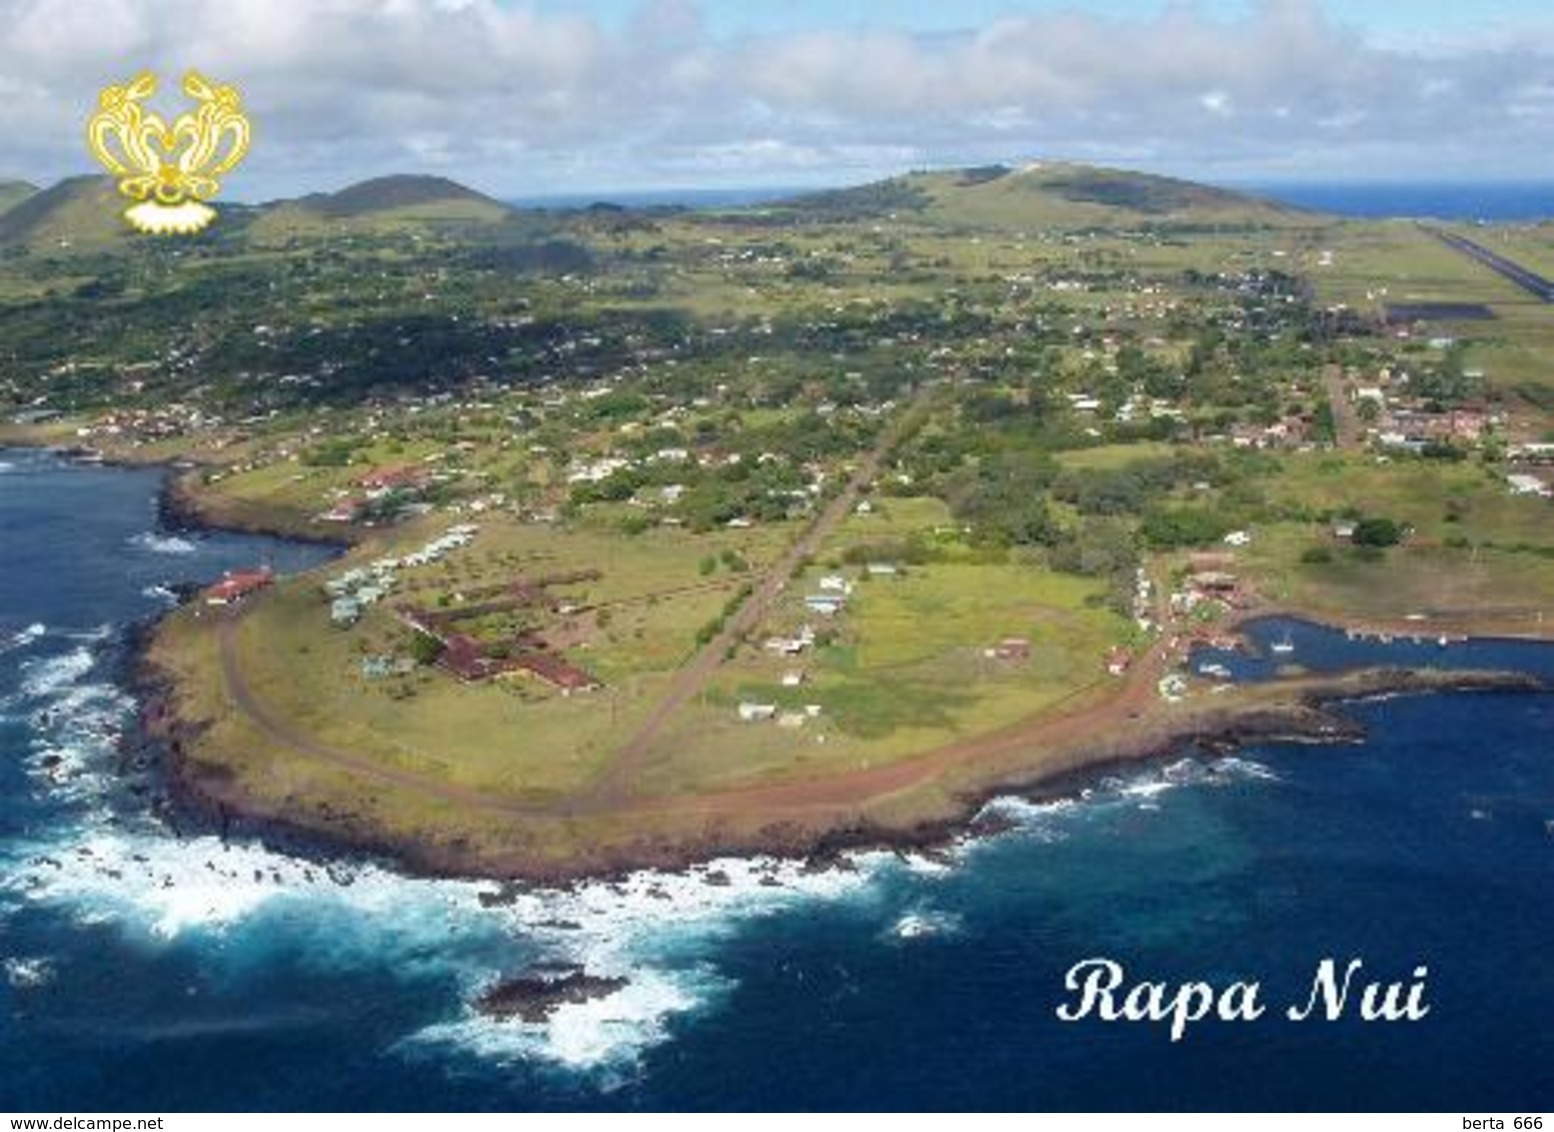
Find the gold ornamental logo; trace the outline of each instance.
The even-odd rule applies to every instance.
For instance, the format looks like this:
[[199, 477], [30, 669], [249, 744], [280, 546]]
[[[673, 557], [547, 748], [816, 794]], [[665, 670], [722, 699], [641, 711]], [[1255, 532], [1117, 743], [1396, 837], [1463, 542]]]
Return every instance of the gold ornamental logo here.
[[205, 203], [219, 192], [221, 179], [241, 162], [251, 144], [251, 124], [242, 109], [240, 95], [233, 86], [216, 84], [193, 70], [185, 75], [181, 90], [199, 105], [176, 118], [170, 125], [141, 104], [156, 93], [157, 77], [147, 70], [123, 85], [105, 87], [86, 130], [89, 150], [118, 181], [119, 192], [136, 202], [124, 214], [130, 225], [143, 232], [162, 235], [194, 233], [206, 227], [217, 213]]

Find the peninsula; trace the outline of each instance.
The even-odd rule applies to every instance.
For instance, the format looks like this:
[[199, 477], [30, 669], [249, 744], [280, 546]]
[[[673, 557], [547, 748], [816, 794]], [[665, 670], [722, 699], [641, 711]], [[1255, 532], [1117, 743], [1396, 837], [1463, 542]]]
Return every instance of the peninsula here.
[[942, 838], [992, 794], [1201, 737], [1346, 734], [1323, 702], [1379, 692], [1524, 685], [1502, 674], [1376, 671], [1315, 675], [1291, 652], [1275, 679], [1245, 684], [1192, 659], [1199, 642], [1233, 643], [1247, 618], [1277, 612], [1432, 640], [1481, 633], [1542, 637], [1553, 600], [1554, 319], [1528, 282], [1554, 273], [1554, 228], [1344, 220], [1168, 178], [1058, 163], [927, 172], [743, 209], [520, 210], [436, 177], [391, 177], [263, 208], [230, 208], [208, 234], [171, 244], [121, 234], [97, 178], [16, 193], [0, 220], [0, 443], [56, 445], [93, 459], [169, 464], [168, 518], [334, 541], [343, 555], [306, 575], [278, 578], [259, 562], [204, 589], [158, 623], [142, 656], [147, 731], [163, 744], [176, 796], [229, 829], [281, 829], [385, 853], [424, 871], [550, 880], [747, 852], [810, 853], [856, 843]]

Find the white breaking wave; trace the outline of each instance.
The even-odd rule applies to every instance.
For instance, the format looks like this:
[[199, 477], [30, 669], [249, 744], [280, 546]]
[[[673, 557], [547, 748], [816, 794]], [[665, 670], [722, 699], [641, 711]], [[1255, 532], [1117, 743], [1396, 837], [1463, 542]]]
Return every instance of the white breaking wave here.
[[99, 643], [107, 640], [115, 633], [115, 628], [112, 624], [104, 623], [92, 629], [67, 632], [63, 634], [67, 639], [92, 643]]
[[1280, 776], [1269, 767], [1250, 759], [1234, 756], [1228, 756], [1217, 759], [1209, 765], [1212, 773], [1224, 779], [1237, 780], [1281, 781]]
[[161, 535], [151, 532], [144, 532], [133, 537], [130, 541], [135, 545], [152, 553], [178, 555], [195, 553], [198, 548], [194, 543], [182, 537]]
[[890, 927], [889, 934], [899, 941], [910, 941], [932, 937], [954, 936], [960, 933], [963, 926], [961, 917], [955, 914], [923, 907], [919, 907], [897, 919]]
[[53, 964], [45, 957], [12, 957], [5, 960], [3, 964], [7, 980], [12, 987], [24, 989], [42, 986], [52, 981], [54, 977]]
[[34, 623], [13, 634], [7, 639], [0, 641], [0, 655], [21, 649], [43, 637], [47, 631], [46, 626], [41, 623]]
[[[213, 835], [179, 840], [147, 822], [123, 821], [108, 807], [111, 755], [132, 702], [121, 691], [99, 680], [92, 652], [85, 647], [23, 667], [23, 687], [35, 713], [35, 738], [26, 763], [61, 808], [48, 833], [0, 858], [0, 910], [25, 904], [55, 908], [82, 924], [109, 924], [156, 947], [205, 936], [223, 936], [238, 944], [295, 948], [326, 970], [382, 963], [404, 978], [452, 976], [463, 992], [443, 1021], [406, 1037], [400, 1048], [406, 1057], [452, 1044], [480, 1056], [544, 1060], [578, 1069], [630, 1065], [642, 1050], [665, 1039], [671, 1016], [707, 1007], [726, 986], [712, 967], [716, 945], [741, 925], [812, 901], [840, 898], [866, 887], [877, 868], [898, 867], [893, 854], [862, 855], [851, 871], [811, 872], [795, 861], [723, 860], [679, 874], [649, 872], [563, 890], [528, 890], [498, 902], [490, 882], [407, 878], [375, 865], [323, 866], [251, 845], [224, 845]], [[542, 1025], [485, 1018], [468, 1005], [483, 989], [533, 963], [566, 964], [627, 981], [620, 990], [594, 1001], [560, 1006]]]
[[[0, 912], [22, 905], [54, 907], [81, 924], [108, 924], [155, 947], [220, 935], [235, 945], [212, 950], [210, 962], [254, 948], [286, 947], [325, 971], [383, 965], [401, 978], [450, 980], [461, 989], [445, 1018], [403, 1038], [397, 1049], [406, 1058], [444, 1055], [449, 1048], [503, 1062], [542, 1061], [578, 1071], [628, 1071], [643, 1051], [668, 1039], [673, 1018], [715, 1006], [732, 986], [716, 967], [720, 944], [749, 925], [826, 903], [862, 898], [878, 902], [882, 939], [897, 943], [959, 932], [961, 919], [925, 904], [922, 887], [950, 874], [972, 840], [932, 857], [881, 852], [853, 853], [843, 868], [816, 872], [801, 862], [763, 858], [718, 860], [680, 873], [644, 871], [613, 881], [502, 894], [488, 881], [410, 879], [378, 866], [361, 864], [323, 866], [251, 845], [225, 845], [213, 835], [178, 840], [148, 821], [125, 820], [108, 805], [112, 751], [132, 704], [123, 692], [99, 679], [93, 652], [86, 647], [23, 665], [22, 691], [42, 717], [27, 763], [62, 805], [47, 834], [0, 857]], [[1243, 758], [1151, 769], [1100, 784], [1089, 802], [1063, 800], [1038, 804], [1005, 797], [989, 802], [983, 813], [1013, 822], [1025, 835], [1059, 838], [1066, 822], [1094, 807], [1150, 797], [1188, 781], [1267, 777], [1267, 768]], [[486, 988], [540, 964], [580, 968], [592, 975], [626, 980], [619, 989], [588, 1002], [561, 1005], [542, 1023], [489, 1019], [469, 1004]], [[7, 978], [31, 978], [48, 970], [20, 959]], [[907, 906], [891, 906], [897, 889], [907, 891]]]
[[166, 584], [156, 584], [142, 588], [141, 592], [142, 596], [162, 601], [170, 605], [176, 605], [178, 601], [177, 595]]
[[1066, 836], [1065, 823], [1073, 818], [1123, 803], [1147, 810], [1158, 810], [1160, 797], [1182, 786], [1220, 786], [1243, 781], [1280, 781], [1278, 774], [1262, 763], [1242, 756], [1227, 756], [1206, 760], [1197, 756], [1181, 758], [1165, 765], [1147, 765], [1128, 775], [1111, 775], [1101, 778], [1095, 786], [1083, 789], [1077, 797], [1034, 802], [1010, 796], [993, 798], [984, 807], [980, 816], [1010, 823], [1024, 836], [1033, 836], [1054, 842]]
[[36, 700], [40, 700], [71, 691], [83, 677], [94, 669], [95, 661], [91, 651], [83, 646], [56, 657], [25, 662], [22, 667], [23, 677], [19, 690], [23, 696]]

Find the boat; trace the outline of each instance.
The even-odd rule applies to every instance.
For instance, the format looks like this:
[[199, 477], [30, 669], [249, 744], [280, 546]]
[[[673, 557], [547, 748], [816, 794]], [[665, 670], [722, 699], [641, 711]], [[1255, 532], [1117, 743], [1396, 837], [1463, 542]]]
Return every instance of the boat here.
[[1280, 654], [1287, 654], [1293, 652], [1295, 647], [1289, 631], [1287, 629], [1283, 636], [1277, 641], [1272, 643], [1270, 648], [1273, 653]]

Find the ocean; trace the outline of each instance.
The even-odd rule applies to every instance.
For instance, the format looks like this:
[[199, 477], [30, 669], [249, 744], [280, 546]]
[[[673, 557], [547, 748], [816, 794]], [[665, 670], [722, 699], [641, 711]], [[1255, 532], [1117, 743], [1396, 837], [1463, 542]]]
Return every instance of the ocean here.
[[[1554, 695], [1466, 694], [1377, 699], [1348, 709], [1370, 729], [1365, 743], [1326, 747], [1266, 743], [1229, 755], [1197, 750], [1085, 779], [1063, 800], [992, 802], [1006, 830], [935, 854], [860, 853], [829, 873], [761, 863], [722, 862], [733, 884], [707, 884], [704, 869], [483, 901], [488, 882], [406, 878], [380, 862], [307, 860], [169, 825], [151, 814], [146, 780], [121, 766], [117, 740], [134, 712], [122, 680], [127, 628], [169, 606], [168, 586], [267, 559], [284, 572], [319, 563], [326, 551], [247, 535], [167, 533], [156, 526], [157, 471], [75, 466], [47, 453], [0, 450], [0, 1110], [50, 1112], [294, 1109], [758, 1109], [867, 1108], [1548, 1110], [1554, 1098]], [[1259, 980], [1268, 1013], [1256, 1021], [1200, 1020], [1173, 1043], [1167, 1023], [1058, 1019], [1066, 971], [1085, 958], [1113, 958], [1136, 980]], [[1290, 635], [1296, 661], [1318, 669], [1360, 660], [1503, 665], [1554, 675], [1554, 647], [1502, 642], [1365, 644], [1311, 624], [1260, 624], [1263, 643]], [[1424, 966], [1428, 1014], [1418, 1021], [1289, 1021], [1283, 1008], [1306, 1000], [1319, 962], [1361, 959], [1365, 979], [1409, 981]], [[629, 980], [607, 999], [563, 1008], [544, 1026], [483, 1020], [466, 1004], [491, 981], [552, 960]]]
[[1440, 183], [1418, 182], [1388, 183], [1284, 183], [1243, 184], [1233, 187], [1288, 204], [1337, 215], [1364, 218], [1400, 217], [1477, 222], [1532, 222], [1554, 218], [1554, 182], [1534, 183]]
[[[1554, 182], [1413, 183], [1227, 182], [1224, 187], [1317, 211], [1358, 218], [1406, 217], [1477, 222], [1533, 222], [1554, 218]], [[563, 210], [582, 209], [599, 202], [610, 202], [624, 207], [641, 208], [674, 206], [695, 209], [737, 208], [765, 204], [820, 190], [815, 188], [758, 187], [730, 189], [670, 189], [587, 192], [516, 198], [511, 202], [521, 207]]]

